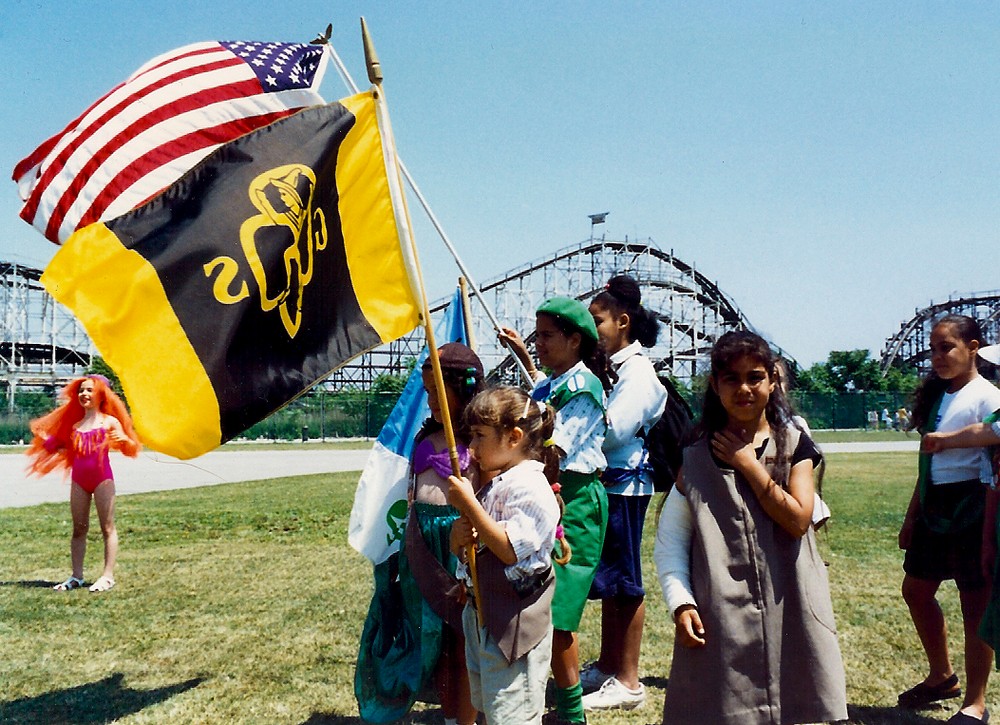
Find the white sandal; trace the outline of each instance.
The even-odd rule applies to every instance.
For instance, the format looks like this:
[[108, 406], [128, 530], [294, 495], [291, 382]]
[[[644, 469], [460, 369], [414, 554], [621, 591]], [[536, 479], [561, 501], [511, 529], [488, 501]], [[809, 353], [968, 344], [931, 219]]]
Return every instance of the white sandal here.
[[101, 575], [89, 588], [89, 592], [98, 593], [107, 591], [115, 586], [115, 580], [110, 577]]

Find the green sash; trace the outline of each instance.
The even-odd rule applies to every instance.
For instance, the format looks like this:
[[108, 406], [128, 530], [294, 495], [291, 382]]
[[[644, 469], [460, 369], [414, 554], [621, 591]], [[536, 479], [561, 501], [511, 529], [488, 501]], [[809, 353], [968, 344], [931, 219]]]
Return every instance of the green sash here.
[[[1000, 446], [994, 445], [990, 445], [987, 449], [990, 459], [993, 474], [995, 478], [997, 474], [997, 454], [1000, 453]], [[1000, 421], [1000, 408], [984, 418], [983, 423], [991, 426], [998, 421]]]
[[589, 369], [577, 372], [570, 376], [548, 395], [547, 402], [557, 411], [563, 407], [574, 397], [581, 394], [590, 395], [601, 409], [604, 410], [604, 390], [599, 380]]
[[[939, 534], [958, 533], [982, 518], [984, 514], [984, 498], [973, 491], [957, 503], [951, 512], [938, 511], [928, 511], [926, 504], [927, 495], [932, 484], [931, 477], [931, 454], [920, 451], [918, 461], [918, 486], [921, 516], [930, 530]], [[926, 425], [921, 434], [931, 433], [936, 430], [938, 413], [943, 399], [943, 394], [933, 405]]]

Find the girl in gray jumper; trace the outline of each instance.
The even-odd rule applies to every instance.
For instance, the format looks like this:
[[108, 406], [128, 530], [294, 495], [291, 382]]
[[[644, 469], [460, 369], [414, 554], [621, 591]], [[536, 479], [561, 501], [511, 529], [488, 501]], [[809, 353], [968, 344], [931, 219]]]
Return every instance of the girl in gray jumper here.
[[663, 723], [725, 723], [783, 725], [847, 719], [844, 671], [837, 640], [825, 567], [817, 551], [811, 519], [814, 496], [812, 470], [820, 454], [808, 436], [792, 424], [790, 408], [776, 381], [774, 356], [763, 338], [744, 331], [724, 334], [713, 347], [711, 375], [696, 441], [684, 451], [683, 470], [669, 495], [659, 523], [654, 555], [663, 590], [676, 624], [674, 653], [665, 699]]

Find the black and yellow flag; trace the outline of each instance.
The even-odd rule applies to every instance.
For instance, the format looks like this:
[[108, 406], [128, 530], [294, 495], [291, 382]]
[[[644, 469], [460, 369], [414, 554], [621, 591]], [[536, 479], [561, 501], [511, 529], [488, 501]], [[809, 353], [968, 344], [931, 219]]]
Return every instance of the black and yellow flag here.
[[104, 358], [120, 377], [141, 437], [150, 447], [185, 459], [204, 453], [261, 420], [351, 358], [412, 330], [420, 321], [410, 248], [400, 239], [389, 179], [399, 180], [384, 153], [373, 90], [326, 106], [309, 108], [223, 146], [150, 202], [112, 221], [90, 225], [73, 234], [48, 265], [41, 281], [53, 296], [76, 313]]

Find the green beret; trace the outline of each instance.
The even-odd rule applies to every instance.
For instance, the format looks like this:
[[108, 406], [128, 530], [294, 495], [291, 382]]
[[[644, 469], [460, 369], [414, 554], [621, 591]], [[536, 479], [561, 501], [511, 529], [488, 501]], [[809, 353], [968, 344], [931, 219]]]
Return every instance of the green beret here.
[[583, 337], [589, 338], [596, 343], [599, 338], [594, 320], [587, 306], [577, 300], [566, 297], [555, 297], [547, 300], [537, 309], [535, 313], [544, 313], [562, 319], [581, 333]]

